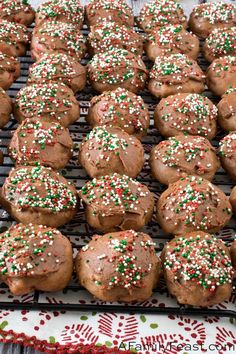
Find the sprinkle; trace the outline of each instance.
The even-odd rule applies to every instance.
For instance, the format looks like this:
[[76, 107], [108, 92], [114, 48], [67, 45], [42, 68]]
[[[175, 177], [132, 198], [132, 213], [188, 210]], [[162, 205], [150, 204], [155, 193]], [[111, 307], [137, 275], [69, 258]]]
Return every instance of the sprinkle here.
[[178, 137], [172, 137], [159, 143], [154, 150], [154, 159], [160, 159], [165, 166], [177, 168], [178, 171], [188, 171], [187, 166], [191, 164], [194, 166], [197, 166], [197, 174], [205, 173], [212, 168], [212, 164], [206, 164], [204, 160], [206, 159], [206, 153], [213, 150], [209, 142], [203, 137], [180, 136]]
[[[192, 176], [186, 176], [174, 184], [173, 183], [171, 189], [165, 197], [166, 202], [162, 206], [159, 211], [163, 218], [164, 219], [170, 215], [173, 219], [176, 218], [176, 223], [179, 222], [184, 224], [185, 228], [192, 227], [203, 231], [208, 229], [215, 228], [223, 223], [223, 215], [221, 220], [216, 218], [215, 211], [220, 212], [228, 217], [232, 214], [231, 208], [224, 208], [220, 209], [221, 205], [221, 191], [211, 183], [203, 178]], [[226, 201], [222, 203], [225, 205]]]
[[[103, 176], [98, 179], [94, 178], [93, 180], [88, 182], [84, 185], [79, 193], [84, 202], [90, 205], [91, 204], [94, 209], [106, 207], [106, 213], [110, 211], [114, 211], [114, 208], [118, 208], [123, 213], [131, 211], [133, 212], [137, 212], [137, 207], [141, 208], [139, 207], [142, 200], [150, 200], [150, 193], [146, 186], [132, 179], [125, 175], [122, 176], [116, 173], [104, 176]], [[143, 212], [146, 213], [147, 209]]]
[[6, 194], [6, 199], [11, 203], [15, 205], [19, 210], [23, 210], [31, 208], [37, 208], [48, 209], [53, 213], [76, 208], [77, 200], [76, 196], [71, 188], [69, 183], [60, 182], [59, 177], [60, 175], [52, 170], [52, 169], [41, 166], [36, 167], [25, 167], [13, 169], [5, 182]]
[[[55, 123], [51, 122], [47, 124], [36, 120], [26, 119], [16, 131], [15, 131], [13, 139], [13, 148], [10, 143], [9, 149], [11, 156], [15, 160], [17, 164], [25, 164], [40, 161], [47, 163], [44, 159], [43, 149], [45, 153], [50, 155], [51, 148], [57, 144], [61, 144], [62, 149], [68, 149], [68, 153], [72, 147], [62, 138], [66, 135], [66, 130], [59, 123]], [[51, 160], [49, 158], [47, 161]]]
[[13, 13], [17, 13], [22, 11], [26, 13], [30, 11], [31, 9], [31, 7], [28, 1], [29, 0], [1, 0], [0, 5], [0, 9], [1, 17], [7, 16], [11, 16]]
[[50, 0], [48, 1], [43, 3], [38, 7], [37, 11], [40, 20], [47, 18], [55, 19], [56, 18], [62, 19], [64, 17], [67, 23], [71, 23], [72, 21], [75, 25], [79, 26], [83, 23], [84, 17], [84, 12], [83, 8], [80, 3], [80, 1], [68, 0]]
[[40, 118], [42, 114], [46, 114], [53, 119], [60, 120], [62, 115], [71, 109], [72, 105], [72, 99], [70, 99], [74, 96], [70, 93], [70, 89], [63, 83], [51, 82], [41, 83], [29, 85], [24, 87], [18, 91], [16, 98], [16, 108], [25, 116], [29, 118]]
[[219, 155], [226, 158], [231, 158], [235, 155], [236, 147], [236, 133], [235, 131], [230, 133], [221, 140], [219, 144]]
[[153, 66], [150, 72], [150, 78], [157, 80], [157, 84], [162, 85], [160, 84], [168, 82], [168, 85], [175, 85], [179, 84], [179, 89], [181, 86], [181, 84], [189, 80], [190, 77], [196, 77], [199, 81], [205, 79], [205, 76], [195, 60], [193, 60], [184, 54], [171, 54], [168, 56], [161, 56], [156, 58]]
[[52, 80], [56, 78], [61, 80], [61, 77], [66, 77], [69, 81], [73, 79], [77, 74], [75, 70], [75, 65], [76, 61], [72, 60], [72, 57], [67, 56], [66, 54], [58, 53], [54, 53], [50, 54], [44, 54], [39, 61], [35, 62], [29, 69], [29, 75], [28, 82], [36, 80]]
[[212, 31], [209, 36], [206, 40], [206, 49], [210, 51], [213, 54], [214, 58], [236, 53], [236, 27], [232, 27], [230, 28], [217, 28]]
[[201, 4], [196, 6], [193, 11], [193, 15], [197, 18], [202, 17], [207, 20], [212, 24], [221, 23], [226, 23], [234, 20], [235, 16], [235, 7], [233, 4], [229, 4], [222, 1], [218, 1], [220, 2], [214, 2]]
[[124, 49], [118, 48], [109, 48], [106, 52], [97, 54], [96, 53], [88, 65], [88, 72], [90, 79], [103, 83], [112, 84], [120, 84], [128, 80], [132, 79], [131, 83], [137, 86], [141, 84], [145, 83], [147, 71], [145, 65], [140, 57], [136, 57], [131, 53]]
[[[36, 29], [33, 35], [36, 41], [37, 42], [46, 46], [48, 50], [58, 51], [58, 50], [67, 52], [65, 54], [76, 56], [77, 59], [81, 58], [84, 55], [86, 39], [78, 29], [78, 27], [70, 23], [56, 22], [45, 22], [38, 30]], [[35, 47], [36, 51], [37, 51], [37, 46]]]
[[186, 17], [181, 6], [174, 0], [152, 0], [143, 6], [138, 17], [138, 21], [142, 27], [145, 31], [150, 32], [153, 28], [160, 27], [164, 26], [168, 24], [180, 24], [186, 22]]
[[[177, 94], [172, 102], [165, 98], [164, 108], [162, 112], [161, 118], [164, 122], [168, 122], [170, 126], [178, 130], [194, 135], [200, 135], [206, 137], [208, 137], [209, 134], [215, 126], [215, 122], [217, 118], [218, 111], [216, 106], [207, 98], [198, 94], [189, 94], [182, 98]], [[173, 110], [173, 114], [169, 113]], [[165, 110], [168, 112], [167, 114]]]
[[39, 225], [35, 226], [31, 224], [25, 227], [22, 223], [17, 225], [11, 226], [9, 230], [0, 235], [0, 271], [3, 276], [23, 276], [32, 275], [36, 272], [40, 274], [46, 268], [44, 267], [48, 264], [51, 268], [53, 264], [53, 272], [56, 269], [54, 263], [58, 264], [61, 263], [62, 259], [55, 259], [53, 252], [47, 252], [55, 248], [55, 242], [60, 234], [58, 230]]
[[92, 99], [92, 107], [100, 103], [102, 104], [102, 112], [99, 117], [99, 125], [107, 124], [110, 127], [117, 125], [125, 129], [126, 128], [134, 127], [135, 131], [145, 131], [148, 127], [149, 123], [149, 119], [148, 112], [143, 100], [140, 96], [135, 95], [124, 88], [118, 88], [113, 91], [109, 91], [98, 96]]
[[91, 0], [88, 6], [87, 7], [88, 16], [94, 17], [96, 14], [97, 18], [96, 22], [99, 23], [105, 18], [109, 21], [118, 22], [113, 20], [115, 19], [119, 20], [120, 23], [124, 23], [129, 25], [129, 26], [133, 24], [129, 22], [131, 21], [133, 16], [130, 8], [127, 4], [126, 1], [120, 0]]
[[221, 58], [214, 60], [214, 62], [210, 65], [209, 70], [212, 70], [216, 77], [225, 76], [225, 72], [230, 73], [235, 73], [236, 69], [236, 57], [232, 56], [228, 55], [230, 56], [225, 56]]
[[[133, 288], [131, 287], [138, 288], [144, 287], [143, 279], [150, 273], [153, 268], [154, 264], [151, 262], [153, 254], [155, 254], [155, 243], [154, 243], [142, 233], [138, 233], [132, 230], [122, 232], [122, 238], [108, 239], [108, 244], [107, 246], [110, 252], [106, 253], [110, 256], [104, 254], [96, 258], [102, 261], [96, 272], [98, 275], [104, 267], [104, 264], [108, 263], [108, 267], [113, 269], [109, 271], [112, 277], [104, 280], [104, 274], [100, 275], [102, 281], [95, 280], [100, 284], [109, 289], [116, 287], [122, 287], [126, 289]], [[138, 259], [137, 254], [145, 255], [145, 257]], [[140, 247], [146, 251], [139, 250]]]
[[107, 49], [111, 47], [124, 48], [137, 55], [142, 55], [142, 40], [140, 36], [132, 29], [128, 28], [124, 25], [120, 25], [114, 22], [109, 22], [106, 19], [92, 27], [92, 29], [88, 36], [91, 47], [97, 52], [100, 51], [107, 51]]
[[16, 23], [11, 22], [3, 19], [0, 19], [0, 37], [1, 41], [3, 41], [8, 45], [17, 45], [20, 43], [28, 43], [30, 38], [29, 33], [26, 26]]
[[181, 237], [175, 238], [172, 242], [174, 245], [173, 249], [168, 251], [164, 262], [164, 269], [171, 271], [175, 276], [175, 280], [179, 281], [181, 276], [181, 282], [185, 282], [192, 281], [211, 291], [215, 291], [216, 287], [225, 284], [231, 284], [234, 273], [230, 258], [225, 251], [223, 241], [219, 240], [211, 235], [206, 234], [202, 237], [198, 235], [190, 238]]

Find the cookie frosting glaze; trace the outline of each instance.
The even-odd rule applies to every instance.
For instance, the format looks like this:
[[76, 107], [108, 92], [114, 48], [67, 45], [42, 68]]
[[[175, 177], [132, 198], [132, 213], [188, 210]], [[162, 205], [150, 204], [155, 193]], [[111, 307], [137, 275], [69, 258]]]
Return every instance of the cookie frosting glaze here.
[[204, 38], [208, 37], [211, 32], [216, 28], [221, 28], [225, 27], [230, 28], [236, 24], [236, 8], [234, 4], [226, 3], [222, 1], [217, 2], [213, 2], [200, 4], [195, 7], [190, 15], [189, 24], [190, 29], [200, 37]]
[[25, 26], [21, 24], [15, 23], [10, 22], [6, 20], [0, 18], [0, 51], [10, 56], [14, 56], [15, 57], [24, 55], [26, 51], [26, 46], [28, 43], [30, 39], [30, 34]]
[[152, 32], [156, 28], [165, 26], [169, 24], [182, 24], [185, 29], [187, 26], [186, 17], [182, 8], [175, 0], [152, 0], [143, 6], [138, 17], [137, 21], [139, 26], [146, 32]]
[[31, 53], [33, 57], [37, 59], [41, 58], [43, 54], [48, 53], [57, 52], [66, 54], [74, 57], [78, 60], [82, 59], [85, 54], [86, 50], [86, 39], [80, 31], [77, 26], [71, 23], [65, 23], [58, 21], [49, 21], [34, 29], [31, 44]]
[[145, 44], [145, 48], [148, 58], [155, 62], [156, 57], [162, 55], [166, 55], [179, 53], [188, 55], [191, 58], [196, 60], [199, 52], [199, 41], [197, 37], [191, 33], [185, 30], [183, 26], [178, 24], [171, 24], [155, 29], [147, 36]]
[[164, 274], [168, 289], [172, 295], [176, 296], [179, 303], [197, 306], [208, 306], [216, 304], [228, 299], [232, 291], [233, 269], [228, 248], [226, 246], [223, 241], [211, 235], [204, 232], [197, 231], [182, 236], [176, 237], [167, 244], [164, 249], [162, 255]]
[[147, 77], [148, 72], [144, 63], [141, 58], [138, 57], [131, 53], [126, 50], [118, 48], [110, 48], [109, 50], [103, 53], [96, 54], [88, 64], [88, 75], [93, 88], [100, 92], [116, 89], [118, 87], [122, 87], [127, 89], [132, 92], [136, 93], [144, 88]]
[[132, 229], [136, 230], [141, 228], [151, 219], [154, 205], [154, 199], [152, 194], [146, 186], [126, 176], [115, 173], [92, 180], [86, 183], [79, 192], [79, 195], [85, 206], [85, 210], [87, 222], [92, 226], [103, 231], [110, 231]]
[[86, 118], [87, 122], [92, 125], [92, 127], [99, 125], [105, 125], [109, 127], [117, 126], [121, 128], [129, 134], [133, 134], [140, 139], [146, 134], [150, 121], [148, 110], [141, 96], [138, 96], [129, 91], [124, 88], [119, 87], [115, 90], [106, 92], [98, 96], [93, 97], [90, 102], [90, 106], [88, 114]]
[[104, 19], [102, 22], [95, 25], [91, 27], [88, 37], [89, 43], [89, 49], [92, 54], [98, 53], [106, 51], [110, 47], [115, 47], [125, 49], [137, 55], [142, 55], [143, 49], [143, 38], [136, 32], [132, 28], [128, 28], [128, 27], [124, 25], [120, 25], [114, 22], [110, 22]]
[[235, 217], [236, 215], [236, 186], [234, 186], [231, 192], [230, 197], [230, 201], [233, 211]]
[[230, 87], [223, 95], [221, 100], [218, 104], [217, 106], [218, 110], [218, 121], [221, 127], [225, 130], [232, 131], [236, 130], [236, 87]]
[[105, 19], [111, 22], [114, 22], [120, 25], [125, 25], [131, 28], [134, 24], [134, 18], [132, 10], [127, 4], [125, 0], [91, 0], [88, 5], [86, 5], [85, 9], [86, 17], [86, 21], [89, 26], [92, 26], [98, 23], [100, 23]]
[[146, 234], [130, 230], [119, 232], [111, 233], [101, 236], [95, 235], [89, 243], [81, 249], [77, 256], [75, 263], [78, 278], [81, 284], [87, 288], [91, 293], [97, 297], [106, 301], [116, 301], [118, 300], [127, 302], [147, 299], [151, 296], [152, 290], [158, 282], [160, 274], [160, 260], [156, 255], [153, 240]]
[[[63, 254], [63, 247], [61, 243], [57, 242], [60, 237], [60, 233], [57, 229], [52, 229], [46, 226], [29, 224], [29, 225], [18, 224], [13, 226], [7, 231], [0, 235], [0, 251], [1, 255], [0, 264], [0, 268], [1, 276], [17, 277], [37, 275], [43, 275], [50, 270], [50, 272], [54, 272], [58, 270], [61, 263], [66, 261], [65, 256]], [[44, 257], [44, 261], [40, 261], [40, 257]]]
[[79, 109], [79, 105], [72, 91], [68, 86], [61, 82], [49, 81], [45, 83], [38, 83], [29, 85], [22, 88], [17, 92], [14, 108], [14, 115], [18, 121], [22, 121], [27, 118], [32, 119], [37, 119], [49, 122], [59, 122], [62, 126], [67, 126], [77, 120], [80, 114]]
[[174, 182], [186, 175], [195, 175], [203, 177], [209, 180], [211, 180], [216, 172], [220, 165], [219, 161], [216, 155], [215, 150], [208, 140], [199, 136], [192, 136], [178, 135], [180, 136], [171, 137], [167, 140], [162, 141], [152, 149], [149, 162], [152, 170], [152, 175], [163, 184], [169, 184]]
[[180, 134], [199, 135], [205, 137], [210, 140], [216, 135], [217, 129], [217, 107], [206, 97], [199, 94], [191, 94], [188, 93], [184, 94], [178, 94], [162, 99], [155, 109], [154, 118], [155, 125], [162, 135], [168, 137]]
[[219, 146], [219, 154], [222, 166], [231, 177], [231, 178], [236, 179], [236, 131], [232, 131], [234, 132], [231, 132], [220, 141]]
[[206, 59], [211, 62], [215, 59], [221, 57], [223, 57], [229, 55], [236, 55], [236, 27], [227, 28], [226, 26], [226, 28], [214, 29], [206, 40], [203, 48], [203, 52]]
[[0, 53], [0, 87], [4, 89], [4, 90], [8, 90], [12, 84], [20, 75], [20, 64], [18, 60], [15, 57], [9, 56], [1, 52]]
[[232, 264], [235, 269], [235, 278], [236, 276], [236, 238], [235, 236], [233, 243], [232, 243], [230, 251], [231, 253]]
[[35, 13], [28, 0], [1, 0], [0, 3], [0, 18], [5, 19], [9, 21], [19, 23], [28, 26], [34, 21]]
[[111, 173], [115, 173], [124, 174], [134, 179], [140, 172], [144, 163], [144, 150], [142, 145], [138, 139], [130, 135], [117, 127], [98, 126], [91, 131], [82, 142], [80, 146], [79, 159], [80, 163], [85, 169], [91, 178], [98, 177]]
[[[28, 225], [19, 224], [11, 226], [6, 232], [0, 234], [0, 279], [8, 284], [13, 294], [20, 295], [31, 291], [35, 289], [49, 291], [57, 291], [66, 286], [70, 279], [72, 271], [72, 249], [70, 243], [58, 230], [50, 228], [46, 226], [29, 224]], [[65, 273], [60, 275], [60, 282], [57, 278], [62, 268]]]
[[157, 219], [163, 230], [169, 233], [177, 235], [199, 230], [209, 232], [217, 232], [228, 223], [232, 215], [232, 209], [227, 197], [219, 188], [208, 181], [202, 178], [194, 176], [187, 176], [170, 185], [166, 191], [162, 193], [157, 203]]
[[208, 68], [207, 73], [206, 80], [208, 88], [216, 95], [218, 96], [222, 96], [229, 88], [236, 86], [236, 57], [232, 56], [228, 56], [222, 57], [214, 60]]
[[12, 113], [12, 102], [10, 97], [6, 94], [5, 90], [3, 90], [0, 86], [0, 99], [1, 103], [0, 108], [0, 128], [2, 128], [9, 122], [11, 113]]
[[80, 2], [81, 1], [67, 0], [51, 0], [44, 2], [37, 8], [35, 21], [37, 26], [41, 26], [45, 21], [58, 21], [66, 23], [72, 23], [78, 27], [78, 28], [82, 28], [84, 20], [84, 9]]
[[150, 80], [148, 86], [149, 91], [156, 97], [164, 97], [180, 92], [184, 93], [185, 92], [201, 93], [204, 89], [205, 76], [203, 72], [195, 60], [191, 59], [184, 54], [171, 54], [168, 56], [161, 56], [156, 58], [153, 66], [150, 72]]
[[57, 81], [62, 82], [71, 88], [74, 92], [81, 91], [84, 87], [86, 83], [86, 68], [77, 62], [79, 61], [74, 58], [65, 54], [59, 53], [54, 53], [50, 54], [45, 54], [36, 62], [29, 68], [29, 72], [28, 83], [30, 84], [46, 82], [51, 81]]
[[58, 169], [65, 167], [72, 155], [73, 142], [71, 138], [68, 130], [63, 127], [58, 123], [37, 121], [37, 119], [26, 119], [15, 131], [8, 148], [10, 157], [14, 160], [17, 165], [36, 165], [39, 163], [43, 165]]
[[77, 195], [75, 187], [59, 174], [50, 168], [42, 166], [30, 167], [32, 166], [27, 166], [23, 167], [17, 167], [12, 169], [7, 177], [1, 190], [0, 201], [3, 207], [18, 221], [25, 223], [31, 222], [36, 224], [57, 227], [67, 222], [75, 215], [77, 207]]

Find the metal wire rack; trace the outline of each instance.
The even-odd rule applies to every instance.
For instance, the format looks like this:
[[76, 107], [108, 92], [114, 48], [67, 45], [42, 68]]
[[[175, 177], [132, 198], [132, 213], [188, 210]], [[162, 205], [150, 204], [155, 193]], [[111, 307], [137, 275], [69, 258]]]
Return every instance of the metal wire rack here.
[[[54, 294], [46, 294], [36, 291], [28, 296], [18, 297], [12, 296], [8, 291], [6, 285], [2, 284], [0, 286], [1, 301], [0, 302], [0, 309], [41, 310], [62, 311], [88, 311], [140, 313], [146, 313], [167, 315], [169, 314], [195, 316], [205, 316], [228, 317], [236, 319], [236, 311], [228, 308], [226, 304], [207, 309], [203, 308], [196, 308], [180, 305], [167, 293], [165, 284], [161, 283], [157, 289], [155, 289], [152, 300], [146, 302], [129, 304], [119, 303], [107, 303], [95, 300], [77, 283], [75, 277], [70, 285], [60, 293]], [[84, 91], [78, 94], [77, 98], [80, 103], [81, 111], [81, 119], [69, 127], [69, 129], [75, 145], [73, 158], [71, 160], [66, 169], [61, 170], [62, 174], [79, 188], [89, 179], [85, 172], [77, 163], [78, 148], [80, 143], [85, 135], [90, 129], [84, 119], [87, 113], [90, 99], [96, 94], [88, 84]], [[83, 212], [81, 209], [75, 219], [69, 224], [61, 228], [62, 233], [70, 238], [75, 252], [90, 239], [94, 232], [87, 224], [84, 218]], [[0, 185], [1, 187], [10, 170], [14, 166], [7, 153], [7, 147], [11, 138], [12, 133], [17, 127], [16, 122], [12, 116], [12, 120], [0, 132], [0, 148], [4, 154], [4, 164], [0, 168]], [[151, 119], [151, 125], [147, 137], [144, 138], [143, 143], [147, 157], [153, 145], [157, 144], [162, 138], [158, 132], [154, 127], [152, 118], [154, 109], [158, 101], [147, 92], [149, 91], [145, 91], [140, 94], [149, 108]], [[12, 86], [8, 92], [9, 96], [13, 99], [20, 88], [26, 84], [28, 73], [28, 68], [33, 62], [29, 52], [25, 57], [20, 58], [21, 66], [21, 76]], [[147, 162], [137, 180], [146, 184], [157, 198], [164, 190], [164, 186], [150, 178], [150, 170]], [[153, 219], [144, 230], [151, 235], [157, 244], [157, 252], [163, 248], [164, 243], [170, 239], [170, 235], [164, 234], [155, 221]], [[233, 185], [233, 182], [226, 175], [222, 169], [216, 175], [213, 182], [221, 188], [228, 196]], [[233, 220], [217, 235], [228, 242], [232, 241], [232, 237], [236, 231], [236, 221]], [[4, 210], [0, 209], [0, 231], [2, 232], [14, 222], [11, 218]], [[217, 146], [223, 134], [220, 130], [212, 145]], [[199, 62], [204, 71], [206, 68], [206, 64], [203, 58], [199, 55]], [[205, 94], [215, 102], [218, 100], [208, 91], [205, 91]], [[167, 300], [168, 305], [163, 305], [162, 299]], [[152, 64], [144, 59], [149, 68]], [[89, 59], [84, 59], [82, 64], [86, 64]], [[84, 27], [83, 31], [86, 36], [88, 32]], [[235, 289], [232, 296], [236, 296]]]

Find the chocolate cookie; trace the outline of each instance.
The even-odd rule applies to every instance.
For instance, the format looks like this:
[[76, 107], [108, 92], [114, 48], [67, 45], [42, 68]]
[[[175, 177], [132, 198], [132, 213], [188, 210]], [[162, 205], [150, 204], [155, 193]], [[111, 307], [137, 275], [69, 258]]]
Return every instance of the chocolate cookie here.
[[72, 274], [73, 266], [72, 248], [69, 240], [57, 230], [45, 226], [29, 224], [25, 225], [22, 224], [13, 225], [5, 232], [0, 235], [0, 250], [1, 254], [0, 273], [1, 280], [8, 285], [12, 294], [17, 295], [23, 295], [31, 292], [35, 290], [50, 292], [55, 292], [61, 290], [68, 285]]
[[235, 217], [236, 215], [236, 185], [232, 190], [231, 194], [230, 195], [230, 201], [233, 211]]
[[85, 7], [86, 22], [88, 26], [93, 26], [101, 22], [105, 19], [111, 22], [114, 22], [120, 25], [125, 25], [131, 28], [134, 24], [134, 18], [132, 10], [127, 4], [125, 0], [91, 0]]
[[139, 27], [143, 29], [144, 31], [149, 33], [159, 27], [163, 27], [170, 24], [181, 24], [185, 29], [187, 26], [187, 20], [183, 10], [181, 6], [174, 0], [152, 0], [144, 5], [140, 12], [139, 16], [138, 16], [137, 20]]
[[159, 56], [179, 53], [184, 54], [193, 59], [196, 60], [199, 52], [199, 41], [197, 37], [191, 33], [185, 30], [182, 25], [174, 25], [170, 24], [168, 25], [154, 29], [148, 36], [145, 42], [145, 50], [147, 55], [150, 60], [155, 61], [156, 57]]
[[236, 179], [236, 131], [233, 131], [226, 136], [220, 141], [219, 146], [219, 154], [222, 166], [224, 168], [231, 178]]
[[125, 88], [132, 92], [136, 93], [144, 88], [147, 77], [148, 72], [144, 63], [141, 58], [134, 55], [126, 50], [118, 48], [111, 48], [107, 51], [99, 54], [96, 54], [88, 64], [88, 76], [90, 81], [93, 88], [99, 92], [105, 92], [103, 91], [113, 90], [119, 87]]
[[136, 32], [131, 28], [129, 28], [125, 25], [121, 25], [114, 22], [108, 22], [107, 20], [103, 20], [103, 21], [93, 26], [91, 26], [91, 30], [88, 36], [88, 47], [90, 54], [94, 55], [106, 51], [110, 47], [114, 47], [124, 49], [129, 51], [137, 55], [142, 55], [143, 51], [143, 38]]
[[205, 307], [214, 305], [222, 302], [228, 300], [232, 292], [232, 285], [234, 272], [230, 258], [229, 250], [223, 241], [205, 232], [198, 231], [185, 234], [184, 236], [176, 237], [165, 245], [162, 255], [162, 263], [164, 271], [164, 275], [170, 294], [176, 297], [179, 303], [188, 305]]
[[184, 94], [178, 94], [162, 99], [155, 109], [154, 116], [154, 120], [155, 126], [163, 136], [168, 137], [180, 134], [199, 135], [205, 137], [210, 140], [213, 139], [217, 132], [217, 108], [207, 97], [196, 94], [190, 94], [186, 93]]
[[149, 112], [141, 96], [138, 96], [124, 88], [117, 87], [117, 90], [105, 92], [99, 96], [94, 96], [90, 102], [90, 106], [86, 120], [92, 127], [104, 125], [108, 127], [116, 126], [121, 128], [129, 134], [136, 136], [139, 139], [146, 135], [150, 122]]
[[89, 225], [103, 232], [132, 229], [137, 230], [142, 228], [145, 224], [149, 222], [152, 216], [154, 204], [154, 199], [152, 194], [146, 186], [124, 175], [114, 174], [103, 176], [98, 179], [94, 178], [93, 180], [86, 183], [80, 191], [79, 195], [85, 207], [86, 219]]
[[2, 151], [0, 149], [0, 165], [2, 165], [4, 161], [4, 155]]
[[0, 87], [4, 89], [4, 90], [8, 90], [12, 84], [20, 75], [20, 65], [19, 61], [15, 58], [11, 56], [9, 56], [1, 52], [0, 53]]
[[222, 96], [228, 89], [234, 86], [236, 86], [236, 57], [232, 56], [226, 56], [214, 60], [207, 70], [206, 82], [208, 87], [214, 94], [218, 96]]
[[97, 126], [87, 136], [80, 145], [79, 158], [79, 162], [84, 168], [91, 178], [100, 177], [112, 173], [124, 174], [132, 178], [136, 178], [141, 171], [144, 164], [144, 150], [142, 145], [138, 139], [130, 135], [118, 127]]
[[232, 244], [230, 249], [232, 264], [235, 269], [235, 273], [236, 271], [236, 238], [235, 238]]
[[26, 166], [22, 167], [16, 167], [11, 170], [1, 189], [0, 198], [0, 203], [10, 214], [14, 219], [25, 224], [32, 223], [39, 225], [46, 225], [52, 227], [58, 227], [70, 221], [76, 213], [77, 209], [77, 193], [74, 186], [58, 173], [50, 168], [42, 166], [30, 167], [32, 166]]
[[34, 21], [35, 16], [35, 12], [34, 10], [29, 3], [28, 0], [1, 0], [0, 3], [0, 18], [7, 20], [11, 22], [14, 22], [28, 26]]
[[42, 165], [51, 167], [54, 169], [60, 169], [66, 166], [72, 156], [73, 148], [73, 143], [68, 130], [56, 122], [52, 122], [40, 121], [36, 119], [26, 119], [14, 132], [13, 136], [9, 145], [8, 150], [10, 156], [17, 165], [36, 165], [39, 163]]
[[231, 217], [232, 213], [231, 207], [228, 199], [224, 193], [216, 186], [207, 180], [196, 176], [187, 176], [172, 184], [170, 184], [168, 188], [160, 197], [157, 204], [157, 220], [165, 232], [177, 235], [185, 234], [189, 232], [200, 230], [212, 233], [218, 231], [228, 223]]
[[230, 28], [236, 24], [236, 9], [235, 5], [223, 2], [222, 0], [218, 2], [209, 2], [198, 5], [195, 7], [190, 15], [189, 23], [188, 24], [191, 30], [201, 38], [207, 38], [212, 31], [217, 28]]
[[218, 110], [218, 122], [222, 129], [232, 131], [236, 130], [236, 87], [233, 87], [229, 89], [223, 95], [221, 100], [218, 104], [217, 106]]
[[63, 53], [76, 58], [78, 61], [84, 57], [86, 50], [86, 40], [85, 38], [76, 25], [69, 23], [65, 23], [58, 21], [47, 21], [39, 27], [35, 27], [32, 37], [31, 46], [31, 51], [32, 57], [38, 60], [46, 53]]
[[74, 93], [81, 90], [85, 87], [86, 81], [86, 67], [83, 66], [74, 58], [65, 54], [59, 53], [54, 53], [50, 54], [44, 54], [40, 59], [29, 68], [28, 84], [42, 83], [46, 83], [50, 81], [58, 81], [64, 83], [72, 89]]
[[207, 38], [203, 47], [203, 52], [206, 59], [210, 62], [217, 58], [222, 57], [229, 55], [231, 55], [235, 56], [236, 54], [236, 27], [229, 28], [225, 27], [227, 28], [218, 28], [212, 31], [208, 38]]
[[75, 268], [79, 282], [92, 294], [99, 299], [106, 301], [122, 301], [127, 302], [147, 300], [152, 294], [153, 289], [159, 281], [160, 273], [160, 261], [155, 252], [154, 244], [150, 236], [140, 232], [138, 233], [132, 230], [124, 231], [106, 234], [102, 236], [95, 235], [90, 242], [79, 251], [75, 260]]
[[1, 101], [0, 110], [0, 128], [2, 128], [9, 122], [12, 111], [12, 102], [10, 98], [2, 88], [0, 86], [0, 103]]
[[178, 93], [183, 93], [187, 92], [194, 93], [200, 93], [204, 91], [205, 87], [205, 76], [202, 70], [199, 66], [196, 61], [190, 58], [183, 54], [171, 54], [168, 56], [161, 56], [156, 58], [153, 66], [150, 72], [150, 80], [148, 86], [149, 91], [156, 97], [161, 98]]
[[26, 49], [27, 45], [28, 44], [30, 39], [30, 35], [27, 29], [24, 25], [10, 22], [6, 20], [2, 19], [0, 19], [0, 50], [1, 52], [10, 56], [17, 57], [22, 56], [26, 53]]
[[58, 21], [66, 23], [71, 23], [75, 25], [79, 28], [82, 28], [84, 20], [84, 9], [80, 2], [81, 1], [69, 0], [50, 0], [45, 2], [44, 2], [37, 8], [35, 22], [37, 27], [40, 27], [44, 22], [49, 21]]
[[215, 150], [208, 140], [200, 136], [180, 135], [175, 137], [171, 137], [167, 140], [162, 141], [152, 149], [149, 161], [153, 177], [162, 183], [167, 185], [174, 182], [187, 175], [194, 175], [203, 177], [209, 180], [213, 178], [220, 165], [219, 161], [216, 155]]
[[66, 127], [75, 122], [80, 116], [79, 104], [70, 88], [61, 82], [49, 81], [45, 83], [38, 83], [29, 85], [22, 88], [17, 92], [14, 108], [14, 117], [20, 122], [27, 118], [32, 119], [36, 119], [48, 122], [59, 122], [62, 126]]

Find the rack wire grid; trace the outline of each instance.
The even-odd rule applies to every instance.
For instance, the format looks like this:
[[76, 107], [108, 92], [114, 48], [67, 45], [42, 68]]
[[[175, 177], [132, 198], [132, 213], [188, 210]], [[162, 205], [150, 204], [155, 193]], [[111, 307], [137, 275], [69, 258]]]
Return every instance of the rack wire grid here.
[[[61, 292], [49, 294], [36, 291], [34, 293], [19, 297], [11, 295], [5, 284], [0, 284], [0, 309], [43, 310], [76, 311], [89, 311], [139, 313], [187, 315], [194, 316], [210, 316], [236, 318], [236, 311], [228, 306], [228, 302], [209, 308], [196, 308], [178, 304], [174, 298], [168, 294], [165, 283], [161, 281], [150, 300], [130, 304], [105, 302], [95, 299], [81, 286], [77, 282], [74, 273], [71, 283]], [[70, 133], [74, 142], [74, 154], [68, 165], [61, 172], [67, 179], [75, 184], [79, 190], [89, 178], [84, 170], [77, 164], [78, 149], [83, 137], [92, 129], [85, 123], [85, 117], [88, 111], [90, 98], [98, 94], [87, 84], [85, 89], [76, 96], [81, 108], [81, 116], [79, 120], [69, 127]], [[60, 229], [63, 234], [67, 235], [73, 246], [74, 256], [83, 245], [87, 243], [95, 232], [85, 221], [84, 213], [82, 208], [71, 222]], [[4, 154], [4, 164], [0, 168], [0, 185], [1, 187], [10, 170], [14, 165], [8, 155], [7, 148], [13, 132], [18, 126], [13, 116], [11, 120], [0, 132], [0, 148]], [[145, 89], [141, 95], [148, 106], [151, 118], [151, 124], [147, 135], [142, 141], [147, 159], [153, 145], [157, 144], [163, 139], [153, 124], [153, 113], [158, 101]], [[21, 75], [9, 89], [8, 94], [13, 100], [20, 88], [26, 85], [29, 66], [34, 62], [28, 51], [26, 56], [19, 58], [21, 65]], [[164, 233], [154, 219], [143, 229], [155, 240], [157, 247], [157, 252], [161, 251], [165, 243], [173, 237]], [[164, 191], [165, 187], [156, 181], [152, 179], [147, 160], [137, 180], [146, 184], [154, 194], [156, 199]], [[213, 183], [219, 186], [228, 196], [234, 184], [221, 168], [214, 178]], [[230, 244], [235, 233], [236, 227], [236, 221], [233, 217], [230, 223], [216, 235]], [[0, 209], [0, 232], [5, 231], [14, 221], [5, 210]], [[212, 143], [216, 148], [224, 133], [219, 130], [217, 136]], [[198, 61], [204, 71], [208, 65], [200, 54]], [[207, 90], [203, 93], [216, 103], [217, 99]], [[145, 64], [150, 68], [152, 63], [143, 57]], [[82, 32], [87, 36], [88, 30], [85, 25]], [[81, 61], [84, 65], [89, 61], [88, 57]], [[236, 296], [235, 288], [231, 297]], [[141, 34], [141, 30], [135, 29]], [[33, 25], [29, 29], [32, 31]]]

